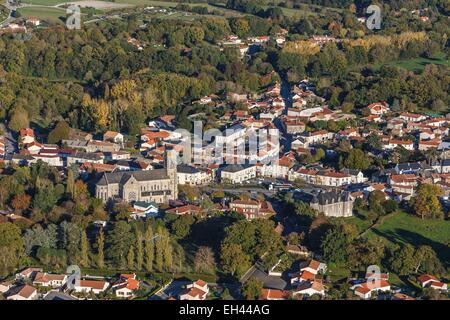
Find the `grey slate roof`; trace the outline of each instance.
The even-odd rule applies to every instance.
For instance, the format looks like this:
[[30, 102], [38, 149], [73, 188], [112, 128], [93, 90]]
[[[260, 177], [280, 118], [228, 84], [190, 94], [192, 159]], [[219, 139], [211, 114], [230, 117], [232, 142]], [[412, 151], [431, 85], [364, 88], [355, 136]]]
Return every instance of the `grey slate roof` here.
[[109, 173], [102, 173], [96, 185], [104, 185], [113, 184], [124, 183], [133, 177], [138, 181], [143, 181], [158, 180], [169, 179], [167, 174], [166, 169], [153, 169], [155, 170], [141, 171], [120, 171]]
[[198, 173], [200, 171], [196, 168], [188, 165], [182, 164], [177, 166], [177, 172], [183, 173], [190, 174]]

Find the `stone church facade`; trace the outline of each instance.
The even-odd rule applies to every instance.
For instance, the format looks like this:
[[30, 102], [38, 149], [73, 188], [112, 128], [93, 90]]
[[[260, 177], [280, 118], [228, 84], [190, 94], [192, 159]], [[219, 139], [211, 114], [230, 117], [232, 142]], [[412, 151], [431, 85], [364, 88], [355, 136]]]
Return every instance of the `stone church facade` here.
[[131, 203], [137, 201], [161, 203], [167, 203], [178, 198], [177, 179], [177, 166], [175, 158], [175, 151], [169, 150], [166, 155], [165, 168], [146, 171], [122, 171], [102, 174], [96, 184], [95, 189], [96, 197], [100, 199], [104, 202], [111, 200], [123, 201]]

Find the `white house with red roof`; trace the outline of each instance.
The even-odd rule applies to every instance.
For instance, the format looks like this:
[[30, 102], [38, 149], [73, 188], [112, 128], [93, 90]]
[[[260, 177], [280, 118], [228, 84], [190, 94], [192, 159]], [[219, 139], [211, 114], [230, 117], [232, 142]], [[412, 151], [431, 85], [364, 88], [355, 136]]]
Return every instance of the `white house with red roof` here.
[[133, 297], [136, 291], [137, 290], [138, 290], [140, 286], [140, 282], [136, 279], [136, 274], [120, 274], [119, 279], [118, 281], [112, 284], [112, 289], [117, 297], [122, 298], [129, 298]]
[[179, 295], [179, 299], [182, 300], [206, 300], [206, 298], [209, 292], [209, 288], [207, 283], [200, 279], [188, 285], [187, 285], [185, 290]]
[[20, 137], [20, 143], [23, 144], [27, 144], [32, 143], [35, 139], [34, 130], [30, 128], [22, 128], [24, 129], [20, 129], [19, 133]]
[[291, 292], [288, 290], [271, 289], [263, 288], [260, 295], [259, 300], [286, 300], [290, 298]]
[[442, 282], [436, 277], [432, 275], [426, 274], [422, 275], [420, 275], [417, 279], [420, 284], [422, 288], [432, 288], [436, 290], [448, 291], [447, 290], [447, 284]]
[[400, 114], [399, 118], [405, 120], [409, 122], [420, 122], [426, 120], [427, 118], [426, 116], [419, 114], [409, 113], [405, 112]]
[[7, 294], [7, 300], [35, 300], [38, 298], [38, 294], [37, 289], [32, 286], [25, 284], [26, 285], [22, 285], [11, 288], [6, 294]]
[[371, 114], [374, 115], [383, 115], [389, 112], [390, 111], [389, 106], [386, 102], [377, 102], [369, 105], [368, 108]]
[[76, 283], [74, 287], [74, 291], [80, 293], [84, 292], [85, 293], [91, 292], [95, 294], [98, 294], [105, 291], [109, 286], [109, 283], [105, 281], [97, 280], [87, 280], [83, 279]]

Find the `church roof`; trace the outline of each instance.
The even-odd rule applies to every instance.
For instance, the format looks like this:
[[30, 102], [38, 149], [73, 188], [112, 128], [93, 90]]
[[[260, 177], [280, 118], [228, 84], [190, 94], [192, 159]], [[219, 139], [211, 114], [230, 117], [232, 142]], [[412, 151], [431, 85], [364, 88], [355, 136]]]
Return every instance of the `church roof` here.
[[138, 181], [143, 181], [158, 180], [169, 179], [167, 174], [166, 169], [153, 169], [155, 170], [141, 171], [132, 171], [134, 172], [127, 171], [122, 171], [107, 173], [102, 173], [96, 185], [106, 185], [111, 184], [124, 183], [133, 177]]

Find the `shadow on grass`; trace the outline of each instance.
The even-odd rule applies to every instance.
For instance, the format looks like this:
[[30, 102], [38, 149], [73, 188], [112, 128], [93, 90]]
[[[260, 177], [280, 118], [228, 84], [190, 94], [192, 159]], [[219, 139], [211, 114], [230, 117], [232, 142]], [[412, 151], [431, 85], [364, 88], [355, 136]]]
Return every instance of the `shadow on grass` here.
[[383, 237], [395, 244], [403, 244], [407, 243], [412, 245], [416, 247], [423, 245], [427, 245], [433, 248], [441, 262], [445, 268], [450, 268], [450, 248], [442, 243], [434, 241], [419, 234], [408, 230], [396, 228], [392, 231], [381, 231], [376, 229], [372, 229], [372, 232], [381, 237]]

